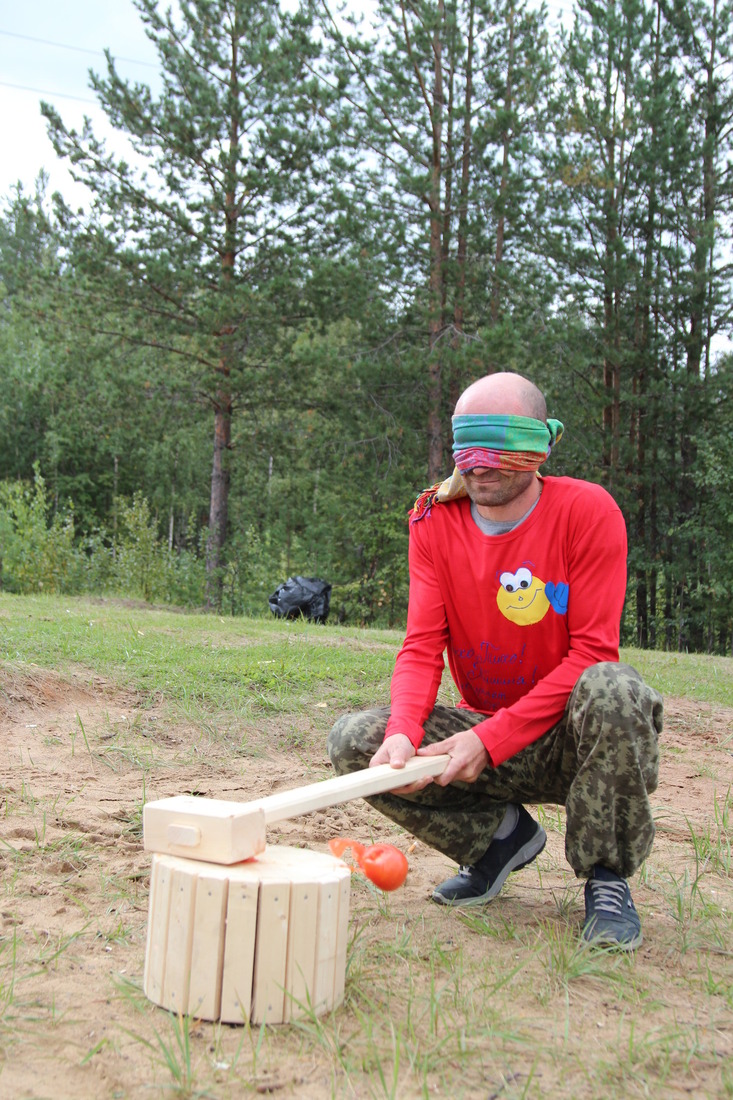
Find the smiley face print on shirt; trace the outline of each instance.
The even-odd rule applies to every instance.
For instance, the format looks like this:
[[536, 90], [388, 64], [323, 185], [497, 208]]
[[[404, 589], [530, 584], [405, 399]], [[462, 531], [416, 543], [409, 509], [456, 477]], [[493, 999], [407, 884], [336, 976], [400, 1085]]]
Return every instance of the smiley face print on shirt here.
[[503, 571], [499, 577], [500, 587], [497, 592], [497, 604], [502, 614], [511, 622], [521, 626], [533, 625], [541, 621], [551, 607], [557, 614], [564, 615], [567, 611], [569, 590], [567, 584], [563, 583], [546, 582], [535, 576], [526, 565], [522, 565], [516, 572]]

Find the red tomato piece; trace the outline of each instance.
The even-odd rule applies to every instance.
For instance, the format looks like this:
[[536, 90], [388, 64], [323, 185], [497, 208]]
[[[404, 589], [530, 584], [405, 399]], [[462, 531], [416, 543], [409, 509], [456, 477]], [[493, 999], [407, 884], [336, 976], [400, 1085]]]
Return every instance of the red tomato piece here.
[[402, 886], [405, 881], [409, 867], [407, 859], [404, 854], [392, 845], [384, 844], [370, 846], [357, 860], [364, 873], [377, 887], [385, 891], [394, 890]]
[[332, 838], [329, 842], [329, 848], [333, 855], [337, 857], [342, 857], [347, 848], [351, 848], [354, 859], [359, 863], [365, 851], [364, 846], [357, 841], [344, 838]]

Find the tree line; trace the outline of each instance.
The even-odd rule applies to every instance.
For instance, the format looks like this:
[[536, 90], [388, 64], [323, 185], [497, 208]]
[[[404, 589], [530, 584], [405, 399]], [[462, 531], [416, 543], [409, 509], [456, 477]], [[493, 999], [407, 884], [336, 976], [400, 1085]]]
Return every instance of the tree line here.
[[[581, 0], [568, 29], [554, 29], [545, 8], [513, 0], [374, 0], [358, 13], [318, 0], [282, 7], [273, 0], [190, 0], [167, 12], [154, 0], [134, 0], [160, 60], [161, 91], [123, 79], [110, 52], [105, 73], [89, 76], [105, 114], [126, 144], [125, 156], [109, 150], [88, 123], [77, 132], [44, 103], [52, 147], [89, 190], [89, 204], [79, 211], [39, 182], [33, 195], [19, 187], [7, 197], [0, 221], [0, 539], [3, 585], [104, 586], [239, 612], [265, 609], [267, 593], [292, 572], [325, 576], [334, 586], [333, 609], [345, 621], [398, 625], [407, 607], [406, 514], [417, 491], [449, 472], [451, 410], [459, 392], [480, 374], [518, 370], [540, 384], [567, 434], [545, 470], [602, 481], [619, 502], [630, 530], [629, 587], [622, 634], [631, 645], [728, 653], [733, 652], [733, 544], [731, 372], [731, 121], [733, 114], [731, 3], [718, 0]], [[40, 514], [71, 562], [65, 570], [22, 563]], [[143, 543], [158, 564], [145, 581], [128, 564]]]

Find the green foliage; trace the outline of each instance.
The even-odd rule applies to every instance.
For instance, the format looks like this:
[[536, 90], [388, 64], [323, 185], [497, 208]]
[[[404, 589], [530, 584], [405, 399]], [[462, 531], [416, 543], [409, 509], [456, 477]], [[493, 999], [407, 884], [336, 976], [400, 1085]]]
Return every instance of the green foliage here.
[[267, 610], [269, 596], [278, 585], [278, 573], [283, 581], [288, 571], [285, 562], [272, 551], [267, 535], [261, 535], [255, 524], [250, 523], [243, 532], [237, 531], [228, 542], [228, 560], [224, 570], [223, 585], [223, 610], [232, 615], [258, 615]]
[[106, 569], [106, 581], [101, 590], [132, 597], [138, 597], [148, 602], [174, 603], [183, 606], [201, 606], [205, 599], [205, 571], [204, 562], [198, 546], [172, 548], [159, 533], [159, 521], [152, 512], [148, 500], [139, 492], [134, 494], [131, 501], [121, 499], [117, 501], [117, 532], [109, 548], [98, 543], [96, 549], [103, 557], [102, 569]]
[[404, 507], [396, 508], [388, 502], [376, 499], [365, 504], [365, 514], [357, 518], [351, 528], [339, 531], [341, 551], [359, 566], [359, 574], [352, 580], [339, 586], [334, 601], [336, 615], [346, 621], [369, 625], [399, 626], [405, 620], [408, 590], [407, 549], [407, 511]]
[[172, 551], [159, 536], [157, 522], [146, 499], [138, 492], [129, 503], [122, 499], [118, 501], [118, 534], [113, 540], [102, 530], [80, 539], [75, 538], [74, 512], [71, 503], [64, 512], [52, 510], [44, 480], [36, 464], [33, 487], [17, 482], [0, 483], [0, 583], [7, 591], [19, 593], [37, 592], [78, 594], [83, 592], [110, 593], [152, 601], [171, 602], [191, 606], [202, 605], [204, 598], [204, 570], [200, 554], [186, 550]]
[[213, 460], [210, 464], [207, 601], [215, 605], [220, 599], [229, 511], [231, 438], [235, 409], [251, 411], [270, 395], [283, 315], [298, 309], [297, 280], [304, 263], [305, 223], [320, 190], [319, 154], [328, 137], [321, 112], [325, 94], [312, 73], [319, 52], [305, 7], [288, 13], [272, 0], [202, 0], [163, 12], [156, 0], [137, 0], [136, 4], [165, 74], [163, 93], [157, 98], [149, 87], [123, 80], [109, 53], [106, 77], [92, 73], [91, 82], [109, 122], [134, 150], [134, 157], [117, 158], [107, 153], [88, 121], [81, 133], [67, 126], [52, 107], [43, 107], [57, 154], [70, 160], [75, 175], [87, 184], [96, 199], [90, 213], [81, 217], [59, 202], [71, 264], [83, 279], [82, 297], [93, 307], [92, 331], [113, 333], [131, 347], [151, 350], [155, 388], [165, 388], [171, 364], [175, 364], [175, 388], [196, 396], [198, 419], [213, 420]]
[[58, 593], [73, 590], [78, 572], [79, 557], [74, 540], [74, 515], [70, 507], [64, 515], [57, 511], [49, 524], [47, 520], [50, 509], [45, 483], [37, 463], [34, 467], [34, 482], [32, 487], [20, 483], [0, 482], [0, 547], [0, 583], [10, 592], [38, 592]]
[[165, 585], [165, 556], [158, 537], [156, 522], [152, 519], [148, 502], [140, 493], [136, 493], [129, 505], [122, 501], [119, 516], [120, 531], [115, 543], [111, 582], [115, 589], [130, 595], [138, 595], [148, 602], [161, 598]]
[[[51, 140], [93, 192], [95, 207], [83, 213], [47, 199], [42, 178], [32, 196], [16, 188], [0, 217], [0, 527], [4, 585], [14, 590], [110, 591], [193, 606], [207, 603], [235, 614], [263, 612], [268, 595], [291, 573], [322, 576], [333, 584], [332, 614], [350, 622], [401, 624], [407, 607], [406, 514], [418, 490], [448, 472], [449, 417], [460, 389], [489, 370], [517, 370], [538, 382], [567, 431], [546, 472], [600, 480], [616, 496], [629, 528], [629, 584], [622, 640], [642, 647], [733, 652], [730, 361], [715, 348], [730, 316], [729, 242], [733, 233], [733, 190], [725, 167], [731, 155], [730, 3], [680, 5], [637, 0], [611, 6], [577, 2], [572, 33], [554, 35], [544, 13], [512, 0], [421, 0], [407, 9], [379, 0], [364, 14], [336, 16], [325, 0], [287, 13], [271, 0], [199, 0], [167, 13], [153, 0], [137, 3], [167, 78], [161, 95], [121, 79], [113, 60], [91, 83], [108, 117], [136, 150], [125, 164], [104, 153], [90, 127], [76, 133], [48, 108]], [[44, 503], [34, 501], [34, 466], [44, 485]]]

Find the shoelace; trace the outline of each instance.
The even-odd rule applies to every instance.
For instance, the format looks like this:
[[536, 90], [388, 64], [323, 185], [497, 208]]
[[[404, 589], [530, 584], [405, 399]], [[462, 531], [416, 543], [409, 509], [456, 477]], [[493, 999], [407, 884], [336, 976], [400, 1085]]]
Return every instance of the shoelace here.
[[622, 881], [611, 882], [597, 879], [590, 879], [590, 886], [596, 910], [602, 910], [617, 915], [621, 915], [626, 891], [626, 884]]

